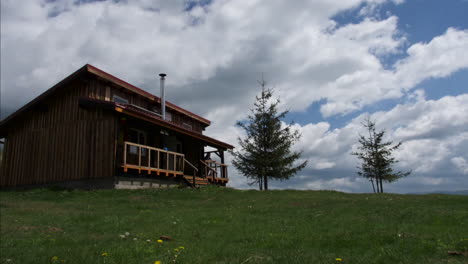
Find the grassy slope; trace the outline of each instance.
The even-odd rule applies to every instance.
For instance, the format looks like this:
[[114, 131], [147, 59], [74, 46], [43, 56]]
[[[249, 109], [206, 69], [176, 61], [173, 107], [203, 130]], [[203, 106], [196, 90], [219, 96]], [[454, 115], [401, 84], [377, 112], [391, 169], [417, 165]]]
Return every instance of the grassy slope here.
[[[326, 191], [271, 191], [267, 192], [243, 191], [219, 188], [205, 188], [198, 190], [107, 190], [87, 192], [39, 190], [24, 192], [0, 192], [1, 234], [0, 263], [33, 263], [90, 263], [153, 263], [158, 260], [168, 264], [178, 253], [177, 262], [182, 263], [335, 263], [335, 258], [342, 258], [344, 263], [468, 263], [468, 257], [447, 255], [448, 250], [468, 251], [468, 196], [431, 195], [359, 194], [348, 194]], [[161, 235], [167, 235], [175, 239], [160, 245], [154, 242]], [[118, 234], [131, 233], [129, 238], [121, 239]], [[173, 249], [180, 246], [186, 247], [176, 254]], [[55, 256], [59, 257], [57, 261], [50, 260]], [[109, 256], [100, 256], [105, 251]]]

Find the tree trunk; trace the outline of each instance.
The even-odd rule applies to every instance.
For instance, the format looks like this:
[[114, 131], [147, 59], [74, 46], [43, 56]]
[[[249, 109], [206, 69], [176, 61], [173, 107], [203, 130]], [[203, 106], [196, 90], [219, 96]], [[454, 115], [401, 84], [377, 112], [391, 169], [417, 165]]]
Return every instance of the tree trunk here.
[[376, 193], [378, 193], [379, 192], [379, 188], [378, 179], [375, 179]]
[[268, 183], [267, 176], [264, 176], [264, 190], [268, 190]]
[[380, 192], [383, 193], [383, 186], [382, 181], [382, 177], [380, 177]]
[[259, 185], [259, 190], [262, 191], [263, 189], [263, 184], [262, 179], [263, 179], [261, 175], [258, 179]]
[[375, 189], [373, 180], [372, 179], [370, 180], [372, 185], [373, 191], [375, 194], [376, 192], [376, 190]]

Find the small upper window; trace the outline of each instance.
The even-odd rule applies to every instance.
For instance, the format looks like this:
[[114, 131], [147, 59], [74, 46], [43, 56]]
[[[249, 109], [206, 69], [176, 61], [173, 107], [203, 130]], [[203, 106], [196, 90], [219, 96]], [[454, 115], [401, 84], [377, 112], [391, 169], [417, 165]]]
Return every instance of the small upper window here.
[[113, 101], [119, 103], [123, 103], [128, 104], [128, 100], [124, 98], [114, 95], [113, 97]]
[[172, 121], [172, 114], [170, 112], [166, 111], [166, 121]]
[[192, 125], [188, 123], [184, 122], [182, 124], [183, 127], [189, 130], [192, 130]]
[[161, 113], [160, 109], [161, 108], [153, 105], [153, 106], [150, 105], [149, 109], [152, 113], [153, 112], [157, 114], [160, 114]]

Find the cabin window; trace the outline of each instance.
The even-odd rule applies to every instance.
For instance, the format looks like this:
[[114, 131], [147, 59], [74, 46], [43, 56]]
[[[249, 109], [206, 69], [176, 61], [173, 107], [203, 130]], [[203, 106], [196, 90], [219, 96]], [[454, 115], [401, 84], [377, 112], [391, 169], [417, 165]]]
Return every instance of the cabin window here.
[[122, 97], [114, 95], [113, 97], [113, 101], [119, 103], [123, 103], [128, 104], [128, 100]]
[[160, 132], [160, 134], [167, 136], [169, 136], [169, 132], [166, 130], [162, 129]]
[[160, 115], [161, 111], [160, 112], [160, 107], [152, 105], [149, 106], [149, 111], [153, 112], [159, 115]]
[[192, 130], [192, 125], [188, 123], [184, 122], [183, 122], [182, 126], [187, 129], [190, 130]]
[[106, 86], [105, 91], [105, 101], [110, 101], [110, 96], [111, 98], [110, 94], [111, 96], [110, 87], [108, 86]]
[[[129, 140], [130, 142], [142, 145], [147, 145], [147, 136], [145, 132], [140, 130], [134, 129], [130, 129], [129, 134]], [[130, 150], [129, 148], [130, 153], [134, 154], [138, 154], [138, 147], [131, 145], [130, 146]], [[146, 156], [147, 154], [147, 150], [146, 148], [142, 148], [141, 151], [142, 156]]]
[[166, 121], [172, 121], [172, 114], [170, 112], [166, 111]]

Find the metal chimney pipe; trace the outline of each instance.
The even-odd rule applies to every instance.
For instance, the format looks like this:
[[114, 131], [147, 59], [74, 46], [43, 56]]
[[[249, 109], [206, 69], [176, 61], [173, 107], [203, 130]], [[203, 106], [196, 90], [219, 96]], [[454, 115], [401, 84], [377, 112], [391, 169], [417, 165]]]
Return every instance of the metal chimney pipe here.
[[166, 75], [165, 73], [161, 73], [159, 74], [160, 78], [160, 89], [161, 94], [160, 98], [161, 100], [161, 111], [162, 119], [165, 120], [166, 120], [165, 100], [165, 94], [164, 83]]

